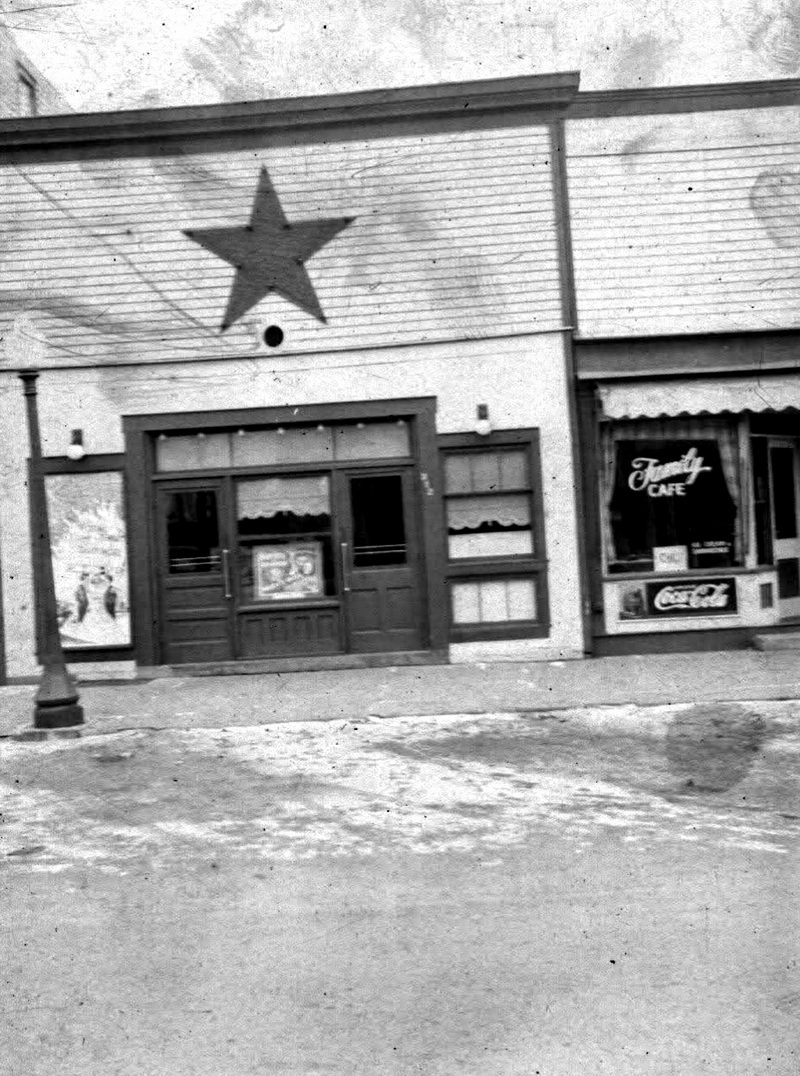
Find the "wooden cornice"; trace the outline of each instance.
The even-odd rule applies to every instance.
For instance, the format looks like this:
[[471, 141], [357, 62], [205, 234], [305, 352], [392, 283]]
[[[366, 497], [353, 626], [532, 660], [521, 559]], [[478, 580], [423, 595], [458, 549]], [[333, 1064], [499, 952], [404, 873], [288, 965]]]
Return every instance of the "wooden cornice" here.
[[566, 119], [605, 118], [620, 116], [646, 115], [788, 106], [800, 105], [800, 79], [777, 80], [627, 89], [582, 92], [576, 95], [568, 110]]
[[0, 151], [36, 151], [143, 142], [168, 143], [176, 139], [212, 138], [318, 129], [337, 138], [337, 128], [358, 126], [368, 137], [370, 124], [460, 117], [466, 124], [473, 115], [507, 117], [532, 114], [539, 123], [562, 116], [578, 90], [579, 74], [575, 72], [366, 91], [332, 95], [195, 106], [4, 119], [0, 121]]

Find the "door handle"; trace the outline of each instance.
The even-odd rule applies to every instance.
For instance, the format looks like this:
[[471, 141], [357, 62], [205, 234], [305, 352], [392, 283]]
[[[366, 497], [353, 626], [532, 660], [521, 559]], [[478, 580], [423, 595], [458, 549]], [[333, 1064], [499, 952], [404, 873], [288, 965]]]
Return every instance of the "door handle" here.
[[221, 550], [223, 582], [224, 590], [224, 597], [229, 600], [232, 596], [229, 557], [229, 551], [226, 547]]
[[348, 542], [340, 542], [341, 556], [342, 570], [343, 592], [350, 592], [349, 575], [348, 552]]

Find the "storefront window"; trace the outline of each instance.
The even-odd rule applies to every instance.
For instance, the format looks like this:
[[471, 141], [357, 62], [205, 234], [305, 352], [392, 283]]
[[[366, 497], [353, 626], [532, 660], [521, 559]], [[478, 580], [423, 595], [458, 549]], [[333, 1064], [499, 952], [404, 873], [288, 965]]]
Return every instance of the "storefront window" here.
[[637, 571], [675, 571], [733, 566], [742, 563], [738, 505], [739, 497], [738, 445], [735, 425], [712, 420], [671, 420], [610, 424], [602, 430], [604, 526], [608, 570], [613, 573]]
[[448, 454], [444, 461], [444, 475], [448, 537], [448, 552], [451, 559], [532, 555], [533, 549], [529, 464], [524, 450], [506, 449], [493, 452], [469, 452]]
[[236, 492], [240, 591], [244, 601], [256, 603], [301, 600], [333, 595], [335, 591], [331, 527], [330, 484], [328, 475], [299, 475], [236, 481]]
[[536, 620], [536, 592], [533, 580], [526, 578], [499, 578], [479, 581], [453, 582], [452, 587], [453, 619], [456, 624], [473, 623], [495, 623]]
[[498, 431], [489, 440], [473, 435], [453, 435], [442, 437], [442, 465], [449, 565], [452, 638], [471, 639], [546, 633], [546, 598], [541, 505], [536, 431]]

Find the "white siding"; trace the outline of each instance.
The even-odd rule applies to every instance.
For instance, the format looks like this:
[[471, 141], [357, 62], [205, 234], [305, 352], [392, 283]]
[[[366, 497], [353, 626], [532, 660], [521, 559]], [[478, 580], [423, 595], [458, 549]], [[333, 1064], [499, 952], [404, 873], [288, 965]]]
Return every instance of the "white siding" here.
[[664, 334], [797, 327], [800, 323], [800, 118], [796, 109], [778, 109], [572, 122], [568, 129], [568, 162], [579, 329], [583, 337]]
[[[49, 363], [143, 361], [241, 356], [267, 350], [259, 337], [267, 324], [278, 323], [286, 335], [280, 353], [328, 350], [550, 330], [561, 325], [558, 255], [547, 127], [358, 140], [137, 159], [34, 164], [0, 168], [0, 268], [0, 334], [5, 336], [14, 317], [24, 310], [47, 343]], [[266, 299], [223, 335], [218, 331], [235, 270], [182, 234], [184, 229], [247, 224], [261, 166], [266, 165], [289, 219], [352, 216], [356, 221], [309, 260], [307, 267], [329, 322], [326, 326], [275, 294]]]

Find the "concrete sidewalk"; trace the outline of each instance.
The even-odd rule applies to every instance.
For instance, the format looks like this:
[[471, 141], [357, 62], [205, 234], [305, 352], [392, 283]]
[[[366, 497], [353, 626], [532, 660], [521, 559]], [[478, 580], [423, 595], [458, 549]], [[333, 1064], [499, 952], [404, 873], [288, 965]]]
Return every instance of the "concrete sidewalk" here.
[[[541, 711], [630, 704], [641, 706], [719, 701], [800, 699], [800, 656], [792, 652], [727, 651], [604, 658], [558, 662], [415, 666], [293, 673], [156, 679], [152, 681], [81, 685], [80, 690], [88, 731], [111, 731], [130, 728], [178, 728], [240, 726], [307, 720], [363, 719], [380, 717]], [[10, 734], [31, 723], [34, 686], [0, 687], [0, 736]]]

